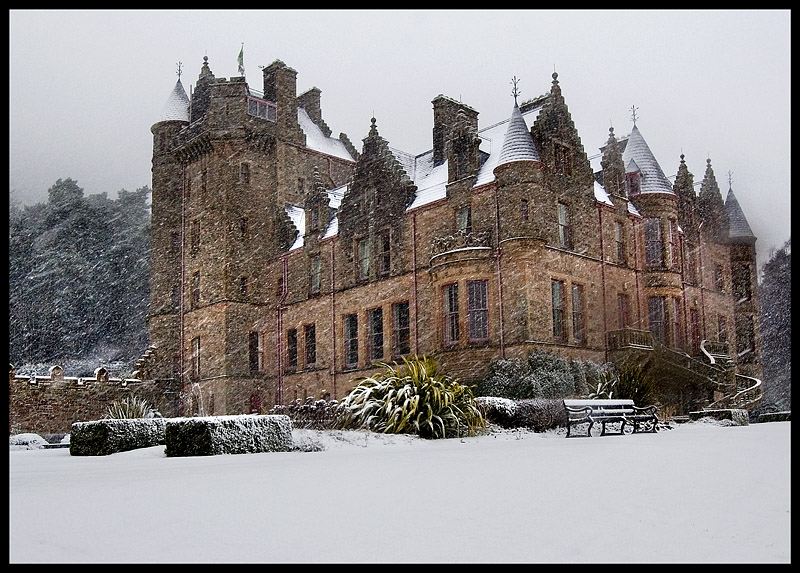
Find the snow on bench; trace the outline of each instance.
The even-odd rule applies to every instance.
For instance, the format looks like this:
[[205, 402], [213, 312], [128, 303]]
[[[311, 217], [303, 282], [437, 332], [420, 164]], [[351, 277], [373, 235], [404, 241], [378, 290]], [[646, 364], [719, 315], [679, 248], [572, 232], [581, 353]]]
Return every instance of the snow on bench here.
[[588, 423], [586, 438], [591, 436], [591, 428], [598, 421], [601, 425], [601, 436], [607, 435], [606, 424], [619, 424], [618, 430], [614, 434], [623, 435], [626, 424], [632, 425], [632, 433], [638, 433], [642, 431], [656, 432], [657, 416], [657, 407], [653, 405], [645, 407], [635, 407], [633, 400], [627, 399], [564, 399], [564, 405], [567, 415], [567, 437], [576, 437], [570, 433], [573, 426]]

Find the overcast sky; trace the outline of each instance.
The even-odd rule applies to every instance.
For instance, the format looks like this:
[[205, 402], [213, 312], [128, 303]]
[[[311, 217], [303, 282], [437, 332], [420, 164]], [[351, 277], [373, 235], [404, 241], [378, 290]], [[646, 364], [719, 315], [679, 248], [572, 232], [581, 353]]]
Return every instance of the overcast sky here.
[[479, 129], [509, 118], [513, 105], [511, 77], [520, 78], [521, 102], [549, 91], [554, 69], [587, 154], [597, 153], [613, 125], [618, 138], [631, 132], [631, 107], [636, 105], [637, 125], [667, 176], [675, 176], [682, 152], [698, 184], [710, 157], [724, 200], [731, 171], [732, 187], [758, 240], [759, 265], [790, 237], [790, 11], [345, 11], [78, 11], [13, 10], [9, 12], [10, 199], [28, 204], [46, 201], [48, 189], [60, 178], [74, 178], [87, 195], [137, 189], [151, 183], [152, 124], [156, 122], [177, 79], [177, 62], [183, 62], [182, 82], [187, 92], [197, 81], [204, 55], [216, 77], [237, 76], [237, 56], [243, 44], [246, 80], [254, 89], [263, 89], [260, 67], [279, 59], [297, 71], [298, 94], [317, 86], [322, 92], [322, 114], [335, 136], [344, 131], [359, 150], [374, 114], [379, 131], [392, 147], [416, 154], [432, 148], [432, 100], [440, 93], [463, 102], [479, 112]]

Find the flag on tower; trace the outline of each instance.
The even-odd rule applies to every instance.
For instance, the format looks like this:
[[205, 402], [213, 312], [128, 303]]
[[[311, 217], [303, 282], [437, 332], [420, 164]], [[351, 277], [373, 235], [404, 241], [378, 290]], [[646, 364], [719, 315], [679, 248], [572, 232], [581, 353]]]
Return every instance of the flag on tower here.
[[243, 76], [245, 72], [244, 68], [243, 59], [243, 43], [238, 56], [238, 73]]

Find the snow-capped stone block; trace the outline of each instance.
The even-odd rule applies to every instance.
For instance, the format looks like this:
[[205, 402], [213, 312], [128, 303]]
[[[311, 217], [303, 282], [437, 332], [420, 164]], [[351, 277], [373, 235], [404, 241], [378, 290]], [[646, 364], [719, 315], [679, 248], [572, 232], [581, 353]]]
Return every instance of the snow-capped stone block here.
[[291, 451], [293, 447], [291, 419], [285, 415], [235, 415], [222, 416], [168, 419], [165, 429], [166, 456], [170, 457]]
[[700, 420], [703, 418], [711, 418], [715, 420], [719, 420], [730, 421], [729, 425], [742, 426], [749, 425], [749, 418], [748, 411], [744, 409], [714, 409], [712, 410], [706, 410], [689, 412], [690, 419], [694, 421]]
[[70, 436], [70, 455], [85, 456], [105, 455], [164, 444], [165, 426], [165, 418], [134, 418], [132, 419], [104, 419], [86, 422], [76, 422], [72, 424]]

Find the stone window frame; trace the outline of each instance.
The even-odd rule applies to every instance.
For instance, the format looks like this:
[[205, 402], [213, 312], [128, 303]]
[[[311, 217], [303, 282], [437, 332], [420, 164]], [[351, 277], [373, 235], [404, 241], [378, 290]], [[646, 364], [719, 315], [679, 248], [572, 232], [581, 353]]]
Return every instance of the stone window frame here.
[[645, 265], [648, 267], [664, 267], [664, 248], [662, 224], [661, 218], [657, 217], [644, 218], [643, 227], [645, 247]]
[[630, 304], [630, 296], [628, 293], [620, 292], [617, 297], [618, 303], [618, 323], [620, 329], [631, 327], [632, 323], [631, 321]]
[[571, 250], [574, 246], [570, 212], [570, 208], [569, 204], [563, 201], [558, 201], [557, 206], [559, 246], [562, 248]]
[[304, 364], [305, 368], [311, 368], [315, 366], [316, 362], [316, 330], [315, 323], [305, 324], [303, 328], [304, 338]]
[[458, 282], [456, 282], [442, 286], [442, 317], [443, 321], [442, 326], [442, 342], [444, 346], [454, 346], [458, 345], [460, 336], [459, 319]]
[[585, 316], [586, 312], [585, 289], [584, 285], [573, 282], [570, 287], [571, 295], [572, 336], [574, 343], [580, 345], [586, 345], [586, 323]]
[[257, 331], [250, 331], [248, 335], [249, 368], [251, 372], [264, 372], [265, 357], [264, 352], [264, 333]]
[[489, 303], [488, 280], [483, 279], [481, 280], [471, 280], [467, 281], [467, 325], [468, 341], [472, 343], [479, 343], [488, 342], [489, 338]]
[[358, 366], [358, 313], [349, 313], [344, 315], [342, 320], [343, 332], [343, 348], [344, 358], [343, 363], [346, 370], [356, 369]]
[[471, 204], [467, 204], [459, 207], [455, 210], [455, 216], [457, 232], [462, 233], [467, 235], [472, 233], [473, 228], [472, 221], [472, 211]]
[[410, 354], [411, 331], [410, 308], [408, 301], [401, 301], [392, 304], [392, 313], [393, 327], [392, 332], [393, 342], [392, 351], [393, 357], [397, 358]]
[[627, 247], [625, 223], [620, 220], [615, 220], [614, 225], [616, 256], [616, 262], [621, 265], [627, 265]]
[[371, 274], [371, 264], [372, 242], [369, 236], [359, 237], [355, 242], [355, 261], [356, 281], [363, 282], [369, 281]]
[[297, 328], [289, 328], [286, 332], [286, 355], [287, 359], [284, 371], [287, 372], [296, 372], [298, 367], [298, 335]]
[[379, 306], [367, 310], [367, 353], [369, 362], [373, 362], [382, 361], [384, 356], [384, 345], [383, 308]]
[[559, 279], [552, 278], [551, 283], [552, 328], [553, 339], [558, 342], [567, 343], [567, 332], [566, 315], [567, 311], [566, 304], [566, 281]]
[[318, 295], [321, 291], [321, 255], [314, 255], [310, 257], [309, 266], [309, 292], [311, 296]]
[[391, 271], [391, 229], [385, 229], [377, 232], [378, 246], [376, 253], [376, 271], [379, 277], [386, 277], [390, 275]]

